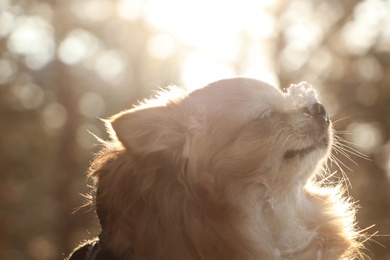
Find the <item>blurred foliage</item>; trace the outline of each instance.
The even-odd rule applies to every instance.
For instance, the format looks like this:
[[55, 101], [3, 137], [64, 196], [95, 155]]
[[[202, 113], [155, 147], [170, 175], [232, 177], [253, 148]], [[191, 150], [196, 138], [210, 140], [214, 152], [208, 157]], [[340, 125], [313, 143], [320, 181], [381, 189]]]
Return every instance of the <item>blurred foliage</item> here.
[[[316, 86], [335, 123], [335, 132], [348, 141], [354, 149], [367, 155], [369, 160], [353, 155], [335, 154], [351, 181], [352, 187], [349, 192], [361, 205], [357, 218], [359, 226], [363, 228], [376, 224], [367, 233], [380, 232], [367, 243], [368, 255], [373, 259], [390, 259], [390, 237], [384, 236], [390, 233], [390, 1], [373, 0], [323, 1], [302, 0], [290, 1], [242, 1], [234, 4], [221, 1], [199, 1], [117, 0], [51, 0], [1, 0], [0, 5], [0, 192], [0, 259], [61, 259], [79, 242], [98, 234], [98, 225], [93, 213], [86, 208], [73, 212], [86, 201], [81, 194], [88, 193], [84, 173], [97, 147], [91, 132], [104, 139], [108, 138], [99, 119], [107, 117], [129, 107], [138, 100], [149, 97], [158, 86], [165, 86], [172, 83], [193, 88], [218, 78], [240, 75], [257, 77], [283, 87], [305, 80]], [[341, 170], [335, 164], [330, 170]]]

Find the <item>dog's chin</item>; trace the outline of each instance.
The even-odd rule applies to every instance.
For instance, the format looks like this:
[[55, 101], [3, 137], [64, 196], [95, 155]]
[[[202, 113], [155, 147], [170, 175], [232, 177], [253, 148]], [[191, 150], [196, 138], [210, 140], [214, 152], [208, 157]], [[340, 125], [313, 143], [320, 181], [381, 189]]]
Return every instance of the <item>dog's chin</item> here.
[[324, 137], [312, 145], [297, 149], [290, 149], [285, 152], [283, 156], [284, 160], [291, 160], [299, 158], [300, 159], [306, 156], [307, 155], [317, 151], [319, 152], [321, 151], [325, 152], [327, 149], [329, 145], [329, 139], [328, 137]]

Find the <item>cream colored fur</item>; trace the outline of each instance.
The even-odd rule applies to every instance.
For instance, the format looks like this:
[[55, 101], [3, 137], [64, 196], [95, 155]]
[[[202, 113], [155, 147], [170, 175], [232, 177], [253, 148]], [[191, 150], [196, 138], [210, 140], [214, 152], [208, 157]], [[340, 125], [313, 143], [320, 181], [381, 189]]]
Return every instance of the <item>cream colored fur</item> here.
[[[321, 182], [321, 176], [326, 177], [323, 166], [329, 155], [332, 143], [332, 128], [323, 117], [314, 117], [307, 114], [307, 103], [302, 107], [292, 104], [294, 100], [274, 87], [253, 79], [235, 78], [216, 82], [189, 94], [173, 89], [132, 109], [113, 116], [107, 123], [112, 139], [98, 155], [91, 167], [91, 176], [96, 179], [97, 196], [96, 201], [98, 209], [105, 214], [102, 236], [111, 250], [124, 259], [130, 259], [131, 252], [135, 251], [135, 259], [224, 259], [319, 259], [323, 260], [354, 259], [358, 256], [361, 244], [358, 240], [359, 235], [355, 228], [355, 210], [339, 186], [327, 186]], [[305, 151], [298, 155], [298, 150]]]

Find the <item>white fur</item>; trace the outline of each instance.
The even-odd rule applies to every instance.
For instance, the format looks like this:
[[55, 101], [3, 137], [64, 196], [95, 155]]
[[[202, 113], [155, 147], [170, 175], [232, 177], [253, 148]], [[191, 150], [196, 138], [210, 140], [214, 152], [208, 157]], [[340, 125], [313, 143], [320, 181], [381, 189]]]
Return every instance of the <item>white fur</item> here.
[[291, 84], [287, 91], [285, 95], [289, 103], [291, 103], [292, 107], [296, 107], [296, 108], [308, 106], [315, 103], [319, 102], [318, 99], [317, 94], [315, 90], [309, 83], [305, 82], [302, 82], [298, 84]]

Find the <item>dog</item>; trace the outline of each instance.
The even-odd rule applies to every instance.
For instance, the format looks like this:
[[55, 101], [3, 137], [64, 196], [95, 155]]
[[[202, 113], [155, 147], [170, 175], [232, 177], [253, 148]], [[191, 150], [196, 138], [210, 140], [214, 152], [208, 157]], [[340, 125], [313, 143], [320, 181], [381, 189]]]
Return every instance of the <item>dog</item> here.
[[95, 180], [95, 191], [94, 202], [102, 228], [98, 238], [79, 247], [69, 259], [159, 259], [163, 260], [204, 259], [220, 260], [233, 259], [245, 260], [258, 259], [355, 259], [362, 256], [361, 234], [355, 223], [355, 207], [342, 186], [322, 181], [327, 178], [326, 163], [334, 143], [332, 124], [323, 105], [319, 102], [316, 91], [306, 82], [291, 86], [284, 92], [264, 82], [247, 78], [233, 78], [218, 81], [189, 93], [174, 87], [160, 93], [155, 99], [147, 100], [135, 107], [112, 117], [105, 122], [111, 139], [103, 142], [105, 146], [97, 155], [91, 166], [89, 176]]

